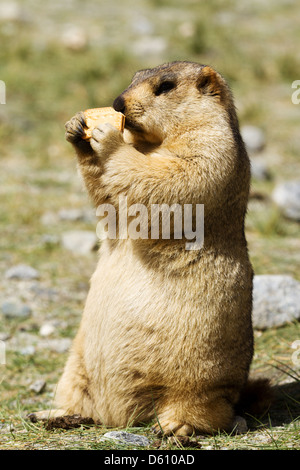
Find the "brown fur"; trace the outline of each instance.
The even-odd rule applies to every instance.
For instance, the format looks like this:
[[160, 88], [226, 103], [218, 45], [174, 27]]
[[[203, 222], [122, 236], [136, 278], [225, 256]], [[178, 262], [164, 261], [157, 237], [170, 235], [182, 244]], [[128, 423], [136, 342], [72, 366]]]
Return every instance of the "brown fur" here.
[[66, 138], [74, 145], [86, 187], [95, 206], [109, 202], [117, 208], [119, 195], [127, 196], [129, 205], [140, 202], [150, 208], [150, 204], [205, 204], [205, 238], [202, 250], [187, 251], [184, 240], [106, 240], [101, 244], [99, 263], [93, 276], [81, 323], [57, 391], [57, 404], [69, 414], [77, 413], [103, 422], [108, 426], [125, 426], [158, 418], [155, 429], [167, 433], [190, 434], [194, 431], [211, 432], [221, 429], [230, 430], [234, 419], [234, 409], [246, 384], [253, 351], [253, 339], [251, 319], [252, 299], [252, 268], [249, 260], [244, 232], [244, 221], [249, 191], [250, 172], [249, 160], [240, 136], [238, 122], [231, 93], [224, 79], [210, 67], [188, 62], [174, 62], [136, 73], [129, 87], [115, 100], [114, 107], [126, 115], [126, 129], [124, 135], [107, 124], [94, 130], [90, 144], [81, 139], [85, 124], [82, 113], [78, 113], [66, 126]]

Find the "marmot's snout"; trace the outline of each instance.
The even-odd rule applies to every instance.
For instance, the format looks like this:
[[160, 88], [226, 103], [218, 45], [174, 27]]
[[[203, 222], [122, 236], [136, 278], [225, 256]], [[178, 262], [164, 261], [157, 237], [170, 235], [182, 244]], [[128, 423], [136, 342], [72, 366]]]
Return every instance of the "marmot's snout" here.
[[121, 113], [125, 114], [125, 102], [124, 98], [121, 93], [121, 95], [116, 98], [113, 103], [113, 107], [117, 112], [121, 112]]

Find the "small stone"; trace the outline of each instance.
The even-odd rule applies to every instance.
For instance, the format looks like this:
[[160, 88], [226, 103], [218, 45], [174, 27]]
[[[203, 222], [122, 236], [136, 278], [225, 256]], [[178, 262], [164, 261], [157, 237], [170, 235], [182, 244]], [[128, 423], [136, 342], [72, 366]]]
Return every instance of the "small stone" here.
[[295, 220], [300, 221], [300, 180], [292, 180], [294, 181], [289, 181], [278, 184], [275, 188], [272, 195], [273, 200], [278, 206], [282, 211], [285, 216], [291, 219]]
[[1, 433], [10, 433], [14, 431], [14, 427], [13, 424], [10, 423], [10, 424], [1, 423], [0, 430]]
[[40, 221], [43, 225], [50, 227], [53, 226], [57, 226], [58, 221], [58, 217], [56, 213], [51, 211], [47, 211], [41, 216]]
[[67, 25], [61, 37], [61, 43], [67, 48], [71, 50], [77, 51], [82, 50], [86, 48], [88, 44], [88, 39], [86, 34], [84, 30], [81, 28], [74, 25]]
[[9, 1], [1, 2], [0, 7], [0, 21], [3, 22], [17, 22], [22, 20], [23, 16], [23, 11], [21, 7], [17, 2], [13, 1]]
[[147, 17], [138, 13], [136, 13], [133, 17], [130, 23], [130, 25], [135, 35], [140, 35], [142, 36], [147, 35], [151, 35], [154, 31], [154, 27]]
[[21, 264], [10, 267], [5, 273], [5, 277], [8, 279], [28, 280], [37, 279], [40, 277], [39, 272], [35, 269], [30, 266], [22, 264]]
[[244, 125], [241, 129], [241, 134], [247, 149], [250, 152], [260, 152], [265, 146], [265, 137], [263, 131], [259, 128], [255, 126], [249, 125]]
[[48, 323], [46, 323], [42, 325], [39, 331], [39, 334], [42, 336], [47, 337], [54, 333], [56, 329], [55, 328], [52, 324]]
[[45, 389], [46, 385], [46, 383], [43, 379], [39, 379], [30, 385], [29, 389], [37, 394], [38, 394], [42, 393]]
[[111, 439], [123, 443], [130, 445], [138, 446], [142, 446], [145, 447], [150, 445], [151, 443], [149, 439], [147, 437], [123, 431], [111, 431], [111, 432], [104, 433], [103, 438], [107, 439]]
[[61, 209], [58, 213], [59, 219], [65, 221], [79, 221], [83, 220], [83, 211], [79, 209]]
[[256, 157], [255, 158], [251, 158], [251, 174], [254, 179], [261, 181], [270, 179], [270, 174], [269, 170], [267, 166], [263, 160]]
[[4, 332], [0, 332], [0, 341], [4, 342], [8, 340], [9, 338], [10, 340], [11, 335], [8, 333]]
[[63, 247], [75, 254], [79, 254], [84, 255], [89, 253], [93, 251], [97, 248], [98, 244], [98, 238], [95, 232], [82, 230], [76, 230], [72, 231], [65, 232], [62, 236], [62, 243]]
[[71, 209], [61, 209], [58, 213], [58, 217], [60, 221], [75, 222], [82, 221], [84, 222], [93, 223], [97, 221], [96, 214], [95, 216], [95, 211], [86, 209], [69, 208]]
[[254, 275], [253, 292], [253, 324], [254, 328], [261, 330], [274, 327], [278, 327], [290, 322], [300, 319], [300, 282], [287, 275]]
[[42, 349], [47, 349], [47, 350], [59, 353], [63, 353], [67, 352], [70, 348], [72, 341], [70, 338], [57, 338], [59, 339], [55, 339], [41, 340], [38, 344], [39, 348]]
[[49, 234], [43, 234], [41, 238], [42, 243], [46, 246], [51, 247], [59, 244], [59, 237], [55, 235]]
[[195, 31], [196, 29], [194, 23], [193, 23], [189, 21], [184, 21], [186, 22], [181, 23], [178, 28], [178, 31], [181, 36], [185, 38], [190, 38], [194, 36], [195, 35]]
[[161, 56], [166, 50], [168, 45], [164, 37], [155, 36], [157, 37], [149, 36], [144, 36], [132, 44], [132, 52], [136, 55], [140, 57], [147, 56]]
[[1, 308], [3, 315], [7, 318], [29, 318], [32, 312], [30, 307], [24, 304], [17, 300], [8, 300], [4, 302], [3, 302], [1, 306]]
[[20, 349], [19, 352], [21, 355], [28, 356], [33, 356], [35, 353], [35, 347], [33, 345], [30, 345], [26, 346]]
[[41, 299], [49, 301], [53, 301], [57, 298], [58, 294], [57, 290], [52, 288], [48, 288], [43, 286], [38, 283], [35, 283], [30, 286], [30, 291], [35, 294], [35, 296]]

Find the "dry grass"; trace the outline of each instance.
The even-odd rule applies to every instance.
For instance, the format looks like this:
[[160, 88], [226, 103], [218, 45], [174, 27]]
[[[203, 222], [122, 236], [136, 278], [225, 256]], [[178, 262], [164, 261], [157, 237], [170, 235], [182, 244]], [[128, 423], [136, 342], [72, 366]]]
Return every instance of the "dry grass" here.
[[[101, 436], [106, 430], [101, 427], [63, 431], [47, 431], [39, 424], [35, 425], [23, 419], [28, 412], [49, 407], [52, 401], [56, 383], [61, 373], [67, 354], [38, 347], [33, 355], [20, 354], [20, 344], [39, 338], [39, 328], [47, 320], [55, 320], [58, 326], [53, 339], [73, 337], [78, 325], [88, 287], [88, 281], [96, 262], [95, 253], [85, 257], [75, 256], [64, 250], [59, 242], [55, 242], [65, 230], [76, 228], [96, 229], [93, 223], [55, 220], [44, 225], [42, 218], [46, 212], [57, 214], [61, 208], [78, 208], [90, 211], [90, 204], [79, 183], [71, 148], [64, 140], [64, 122], [80, 109], [110, 105], [113, 99], [128, 83], [135, 70], [154, 65], [165, 60], [186, 59], [213, 64], [230, 82], [236, 97], [241, 122], [260, 125], [266, 133], [267, 145], [264, 154], [273, 174], [270, 181], [253, 181], [253, 189], [266, 197], [258, 204], [250, 204], [247, 220], [247, 231], [250, 253], [256, 273], [275, 273], [290, 274], [300, 280], [299, 259], [299, 224], [284, 219], [270, 201], [269, 197], [277, 180], [294, 178], [299, 168], [299, 110], [291, 102], [291, 82], [299, 77], [299, 56], [297, 48], [299, 41], [298, 13], [296, 4], [277, 2], [269, 8], [259, 2], [228, 2], [226, 9], [217, 2], [174, 2], [153, 0], [147, 3], [149, 18], [154, 22], [156, 34], [165, 37], [168, 48], [160, 57], [137, 58], [128, 47], [124, 50], [122, 36], [119, 41], [106, 47], [89, 46], [84, 50], [74, 52], [62, 47], [54, 37], [43, 42], [43, 47], [37, 47], [41, 38], [30, 24], [14, 24], [15, 34], [9, 35], [0, 24], [0, 40], [5, 46], [0, 48], [1, 78], [7, 84], [7, 104], [0, 107], [0, 131], [1, 145], [0, 178], [1, 209], [0, 214], [0, 269], [3, 274], [12, 264], [23, 263], [33, 265], [42, 274], [38, 285], [46, 289], [55, 289], [57, 293], [53, 300], [32, 295], [32, 284], [3, 280], [1, 300], [9, 293], [20, 296], [33, 305], [33, 315], [27, 320], [8, 320], [0, 315], [0, 332], [18, 341], [8, 349], [6, 366], [1, 366], [0, 449], [115, 449], [123, 446], [101, 441]], [[257, 421], [250, 419], [251, 427], [247, 434], [239, 436], [221, 434], [211, 437], [200, 437], [201, 449], [284, 449], [299, 448], [299, 366], [293, 365], [291, 344], [300, 337], [299, 322], [279, 329], [256, 334], [256, 354], [253, 366], [255, 371], [271, 377], [274, 384], [279, 386], [277, 401], [268, 414]], [[164, 438], [159, 443], [148, 427], [127, 430], [148, 435], [154, 443], [151, 448], [172, 449], [178, 447]], [[30, 383], [41, 376], [47, 383], [46, 390], [39, 396], [29, 390]], [[74, 10], [72, 20], [78, 19], [78, 13]], [[82, 19], [93, 23], [92, 16]], [[186, 34], [181, 33], [184, 21]]]

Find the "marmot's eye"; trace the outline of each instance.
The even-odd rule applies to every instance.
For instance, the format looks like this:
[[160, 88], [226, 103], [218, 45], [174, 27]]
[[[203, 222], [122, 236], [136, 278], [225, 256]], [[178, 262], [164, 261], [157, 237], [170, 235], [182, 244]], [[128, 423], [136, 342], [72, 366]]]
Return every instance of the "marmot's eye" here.
[[175, 83], [171, 81], [165, 81], [160, 84], [155, 92], [156, 97], [157, 96], [161, 94], [169, 92], [171, 90], [175, 87]]

